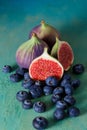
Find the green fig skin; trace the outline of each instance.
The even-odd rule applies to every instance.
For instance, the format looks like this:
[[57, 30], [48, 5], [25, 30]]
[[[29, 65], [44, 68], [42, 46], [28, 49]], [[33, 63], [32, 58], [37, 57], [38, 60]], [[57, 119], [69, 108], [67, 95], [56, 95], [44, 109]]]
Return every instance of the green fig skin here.
[[57, 39], [59, 38], [56, 38], [56, 42], [53, 47], [51, 51], [51, 56], [55, 57], [56, 58], [57, 58], [64, 68], [65, 72], [66, 70], [67, 72], [73, 63], [74, 59], [74, 54], [72, 49], [69, 43], [65, 41], [61, 41]]
[[59, 38], [59, 34], [57, 30], [52, 26], [46, 23], [44, 22], [46, 21], [41, 21], [41, 24], [37, 26], [32, 29], [29, 35], [29, 37], [31, 37], [33, 32], [35, 32], [39, 38], [45, 41], [48, 45], [50, 49], [51, 50], [56, 41], [56, 37]]
[[37, 37], [35, 33], [33, 33], [31, 39], [30, 39], [22, 44], [18, 49], [16, 52], [16, 61], [18, 65], [22, 68], [24, 68], [28, 69], [30, 65], [33, 60], [34, 59], [42, 54], [44, 50], [44, 47], [47, 47], [48, 49], [48, 45], [43, 41]]

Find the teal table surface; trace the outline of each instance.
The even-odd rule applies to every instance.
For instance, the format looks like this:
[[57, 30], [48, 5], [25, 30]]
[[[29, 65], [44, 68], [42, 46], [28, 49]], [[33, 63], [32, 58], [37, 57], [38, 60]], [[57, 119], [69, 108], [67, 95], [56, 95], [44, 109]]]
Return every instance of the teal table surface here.
[[[87, 130], [87, 1], [85, 0], [48, 0], [40, 1], [42, 0], [30, 1], [32, 0], [26, 1], [21, 0], [17, 1], [13, 0], [14, 1], [8, 0], [1, 0], [0, 3], [0, 130], [34, 130], [33, 126], [32, 125], [32, 120], [37, 116], [43, 116], [47, 118], [49, 122], [49, 126], [48, 126], [47, 130]], [[59, 30], [61, 37], [62, 40], [65, 40], [69, 42], [73, 49], [75, 57], [74, 61], [74, 65], [76, 63], [82, 63], [85, 67], [85, 72], [82, 74], [77, 76], [72, 74], [73, 79], [79, 79], [81, 80], [81, 84], [79, 88], [74, 92], [74, 97], [76, 98], [77, 102], [76, 101], [76, 106], [80, 108], [81, 113], [79, 117], [73, 118], [69, 118], [69, 117], [61, 121], [59, 121], [55, 122], [53, 118], [53, 113], [55, 109], [50, 100], [51, 96], [44, 96], [35, 100], [39, 101], [38, 100], [46, 102], [47, 108], [46, 112], [40, 114], [36, 113], [33, 109], [27, 110], [22, 109], [21, 103], [19, 103], [16, 99], [16, 95], [17, 91], [22, 90], [24, 89], [21, 86], [21, 82], [16, 83], [12, 83], [9, 79], [10, 74], [6, 74], [2, 72], [2, 67], [7, 64], [11, 65], [14, 69], [13, 74], [17, 66], [16, 65], [15, 54], [17, 49], [22, 43], [28, 39], [28, 36], [31, 29], [35, 26], [39, 24], [42, 19], [43, 19], [48, 23], [52, 25]]]

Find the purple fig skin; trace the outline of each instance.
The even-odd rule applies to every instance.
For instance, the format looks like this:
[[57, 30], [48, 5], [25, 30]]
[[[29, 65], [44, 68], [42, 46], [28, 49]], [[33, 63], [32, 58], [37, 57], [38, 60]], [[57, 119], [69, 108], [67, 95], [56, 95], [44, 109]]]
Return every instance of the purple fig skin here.
[[[38, 39], [40, 43], [38, 43], [36, 42], [33, 47], [31, 47], [32, 45], [30, 47], [29, 43], [25, 44], [27, 43], [22, 44], [18, 49], [16, 53], [16, 61], [17, 63], [20, 67], [28, 69], [31, 63], [36, 57], [40, 56], [43, 52], [45, 47], [49, 48], [48, 47], [48, 46], [45, 42], [41, 40], [36, 37], [37, 39], [37, 41]], [[32, 43], [31, 41], [30, 45]], [[31, 38], [32, 40], [32, 37]]]
[[60, 38], [58, 31], [53, 27], [47, 24], [43, 21], [42, 21], [40, 25], [37, 26], [32, 29], [29, 35], [29, 39], [31, 37], [33, 32], [35, 32], [39, 38], [45, 41], [48, 45], [50, 49], [51, 50], [56, 41], [56, 37], [59, 38]]

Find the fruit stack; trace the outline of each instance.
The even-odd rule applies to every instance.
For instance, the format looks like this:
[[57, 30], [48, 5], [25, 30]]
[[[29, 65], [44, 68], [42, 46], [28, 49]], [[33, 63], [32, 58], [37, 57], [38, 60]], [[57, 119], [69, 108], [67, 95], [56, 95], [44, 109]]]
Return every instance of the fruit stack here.
[[[53, 114], [54, 118], [54, 119], [59, 120], [63, 119], [68, 115], [72, 117], [78, 116], [80, 113], [80, 109], [75, 106], [76, 100], [73, 96], [73, 92], [80, 86], [80, 80], [78, 79], [72, 79], [71, 76], [68, 71], [71, 67], [73, 73], [76, 74], [80, 74], [84, 72], [84, 67], [82, 64], [78, 64], [71, 66], [73, 64], [74, 58], [74, 54], [72, 49], [69, 43], [65, 41], [61, 41], [60, 38], [59, 34], [55, 28], [42, 21], [40, 25], [33, 28], [29, 35], [29, 40], [22, 44], [18, 49], [16, 53], [16, 60], [19, 67], [16, 71], [15, 73], [10, 75], [10, 80], [13, 82], [17, 82], [21, 80], [22, 80], [22, 86], [26, 91], [22, 90], [18, 92], [17, 92], [16, 96], [17, 100], [21, 102], [24, 109], [28, 109], [33, 108], [35, 112], [41, 113], [45, 111], [46, 111], [46, 103], [41, 101], [38, 101], [33, 103], [33, 99], [43, 96], [51, 95], [51, 100], [56, 109]], [[34, 117], [33, 124], [34, 128], [39, 129], [45, 129], [48, 125], [48, 120], [44, 117], [39, 116], [35, 118]], [[12, 71], [12, 67], [8, 65], [7, 66], [6, 64], [3, 68], [3, 72], [7, 73]]]

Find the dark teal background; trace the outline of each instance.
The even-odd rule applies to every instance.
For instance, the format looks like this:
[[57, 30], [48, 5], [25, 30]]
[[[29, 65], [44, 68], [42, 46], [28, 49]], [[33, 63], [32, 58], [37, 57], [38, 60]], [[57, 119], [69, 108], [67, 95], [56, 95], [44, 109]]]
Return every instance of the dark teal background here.
[[[32, 122], [33, 118], [39, 115], [46, 117], [47, 117], [50, 123], [49, 124], [48, 130], [87, 130], [87, 55], [87, 2], [86, 0], [60, 0], [62, 1], [56, 0], [46, 0], [42, 1], [42, 0], [31, 1], [25, 0], [27, 1], [21, 0], [16, 1], [14, 0], [2, 0], [4, 1], [0, 1], [0, 130], [35, 130], [32, 126]], [[16, 92], [22, 89], [21, 84], [21, 82], [15, 84], [10, 82], [9, 77], [10, 74], [6, 74], [2, 73], [2, 69], [3, 65], [8, 64], [9, 64], [15, 68], [16, 63], [15, 58], [15, 53], [17, 49], [22, 43], [28, 39], [28, 36], [31, 29], [38, 24], [39, 24], [42, 19], [43, 19], [48, 23], [52, 25], [59, 30], [61, 37], [62, 40], [65, 40], [69, 42], [73, 49], [75, 57], [74, 64], [76, 63], [80, 63], [84, 64], [85, 68], [85, 71], [83, 75], [77, 76], [73, 75], [73, 78], [77, 78], [81, 80], [81, 87], [75, 92], [74, 96], [76, 97], [77, 101], [76, 106], [80, 107], [81, 113], [80, 117], [73, 118], [69, 118], [62, 120], [64, 121], [58, 121], [56, 124], [53, 120], [53, 116], [52, 116], [54, 109], [50, 101], [50, 96], [46, 96], [38, 99], [36, 100], [43, 100], [46, 102], [47, 106], [47, 111], [44, 113], [40, 114], [36, 113], [33, 109], [27, 111], [22, 109], [21, 104], [15, 99]]]

